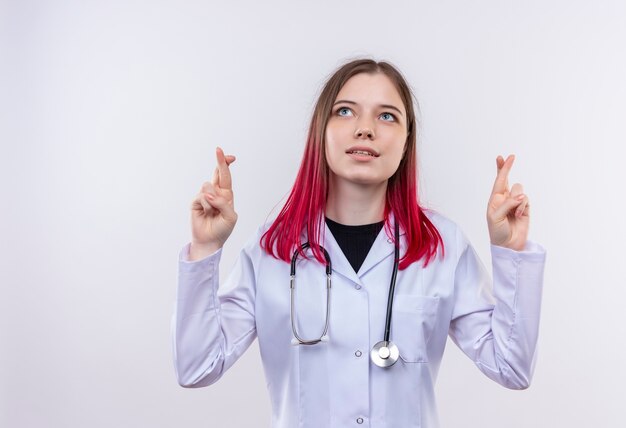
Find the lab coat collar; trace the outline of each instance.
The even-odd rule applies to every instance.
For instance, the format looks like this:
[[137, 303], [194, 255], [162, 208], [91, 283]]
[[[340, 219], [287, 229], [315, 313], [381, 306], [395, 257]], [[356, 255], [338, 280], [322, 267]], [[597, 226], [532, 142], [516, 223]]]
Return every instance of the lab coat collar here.
[[[357, 274], [347, 259], [336, 240], [327, 226], [323, 215], [320, 227], [323, 232], [323, 241], [321, 245], [326, 248], [331, 258], [333, 273], [337, 273], [343, 276], [357, 284], [363, 285], [361, 278], [370, 270], [388, 257], [393, 264], [394, 245], [392, 239], [387, 236], [384, 226], [380, 231]], [[404, 229], [400, 225], [400, 257], [405, 252], [405, 241], [402, 237], [405, 233]], [[396, 220], [391, 212], [390, 218], [393, 231], [394, 220]]]

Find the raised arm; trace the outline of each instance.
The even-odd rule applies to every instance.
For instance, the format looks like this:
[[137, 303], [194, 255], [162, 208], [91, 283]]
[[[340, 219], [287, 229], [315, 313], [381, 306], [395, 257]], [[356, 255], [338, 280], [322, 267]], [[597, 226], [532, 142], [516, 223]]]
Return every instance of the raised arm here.
[[178, 383], [184, 387], [203, 387], [216, 382], [236, 361], [256, 338], [256, 330], [254, 305], [256, 294], [256, 286], [253, 262], [248, 250], [250, 244], [242, 249], [233, 268], [218, 295], [219, 277], [219, 265], [222, 249], [200, 260], [191, 262], [184, 259], [191, 244], [187, 244], [180, 252], [177, 296], [175, 310], [172, 320], [172, 331], [174, 366]]
[[509, 191], [508, 174], [515, 158], [512, 154], [505, 160], [499, 155], [496, 160], [497, 174], [487, 208], [487, 220], [490, 237], [493, 275], [493, 282], [474, 249], [461, 231], [457, 231], [456, 247], [458, 251], [458, 259], [455, 271], [454, 292], [455, 303], [449, 331], [450, 337], [475, 363], [482, 372], [492, 379], [509, 388], [522, 389], [529, 387], [533, 372], [538, 337], [544, 266], [546, 253], [543, 247], [527, 239], [529, 226], [529, 203], [521, 184], [515, 183]]
[[253, 265], [249, 253], [250, 244], [242, 250], [219, 295], [219, 263], [224, 243], [231, 233], [237, 220], [234, 205], [229, 164], [235, 160], [234, 156], [225, 156], [221, 148], [216, 148], [217, 164], [212, 181], [205, 183], [191, 205], [192, 241], [181, 250], [179, 257], [177, 298], [172, 323], [173, 356], [176, 375], [179, 385], [186, 387], [202, 387], [216, 382], [250, 345], [256, 336], [254, 306], [256, 284]]
[[450, 338], [476, 365], [489, 378], [510, 389], [526, 389], [530, 384], [534, 370], [539, 327], [545, 255], [543, 246], [528, 240], [523, 251], [517, 251], [491, 244], [493, 281], [474, 249], [459, 229], [457, 242], [460, 254], [455, 271], [454, 292], [455, 301], [449, 331]]

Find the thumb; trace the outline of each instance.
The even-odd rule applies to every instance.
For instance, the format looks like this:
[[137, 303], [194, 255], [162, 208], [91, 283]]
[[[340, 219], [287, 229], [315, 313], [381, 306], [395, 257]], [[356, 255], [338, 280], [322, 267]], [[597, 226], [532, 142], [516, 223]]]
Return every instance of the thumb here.
[[217, 209], [226, 221], [234, 223], [237, 219], [237, 214], [236, 214], [232, 205], [227, 198], [214, 194], [209, 194], [205, 193], [207, 202], [214, 208]]
[[504, 200], [500, 206], [495, 210], [492, 216], [494, 221], [498, 221], [506, 217], [508, 214], [510, 212], [519, 206], [524, 200], [525, 195], [523, 194], [514, 196], [510, 196]]

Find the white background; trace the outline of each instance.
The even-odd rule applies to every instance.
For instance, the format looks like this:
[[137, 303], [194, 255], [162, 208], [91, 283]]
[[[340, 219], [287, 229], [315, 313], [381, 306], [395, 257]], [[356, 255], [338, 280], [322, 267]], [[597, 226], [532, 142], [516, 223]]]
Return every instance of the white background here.
[[224, 279], [242, 245], [271, 212], [282, 206], [299, 165], [313, 104], [327, 76], [347, 60], [362, 56], [391, 61], [402, 71], [415, 91], [422, 111], [422, 136], [418, 148], [422, 202], [458, 222], [489, 268], [490, 264], [485, 209], [495, 174], [496, 155], [517, 154], [509, 183], [522, 182], [532, 204], [530, 237], [548, 249], [538, 360], [533, 385], [526, 391], [509, 391], [486, 378], [450, 341], [442, 366], [437, 391], [442, 427], [623, 427], [623, 386], [626, 381], [624, 309], [624, 203], [626, 123], [626, 7], [623, 1], [267, 1], [13, 1], [0, 3], [0, 427], [269, 427], [270, 405], [256, 342], [216, 385], [191, 391], [177, 386], [173, 371], [169, 328], [175, 295], [178, 251], [190, 239], [189, 206], [202, 183], [213, 175], [215, 145], [238, 157], [232, 168], [238, 224], [225, 248], [221, 265]]

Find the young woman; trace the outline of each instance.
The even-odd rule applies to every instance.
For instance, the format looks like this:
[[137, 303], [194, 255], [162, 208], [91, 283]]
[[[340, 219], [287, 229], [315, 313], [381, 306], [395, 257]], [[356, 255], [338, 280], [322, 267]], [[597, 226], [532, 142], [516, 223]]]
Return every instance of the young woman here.
[[416, 153], [417, 127], [411, 91], [400, 73], [389, 63], [363, 59], [344, 64], [327, 81], [316, 104], [300, 169], [288, 200], [275, 220], [261, 226], [240, 252], [235, 265], [218, 294], [218, 266], [222, 248], [237, 222], [229, 166], [236, 158], [216, 149], [217, 167], [212, 181], [204, 184], [191, 206], [192, 240], [180, 252], [177, 303], [173, 321], [174, 358], [178, 383], [185, 387], [202, 387], [215, 383], [257, 337], [271, 400], [273, 427], [438, 427], [434, 386], [448, 334], [486, 376], [511, 389], [526, 389], [532, 377], [538, 331], [545, 251], [540, 245], [528, 240], [529, 202], [519, 183], [509, 188], [507, 177], [515, 157], [496, 157], [497, 174], [486, 212], [493, 265], [493, 282], [464, 233], [449, 219], [418, 204]]

